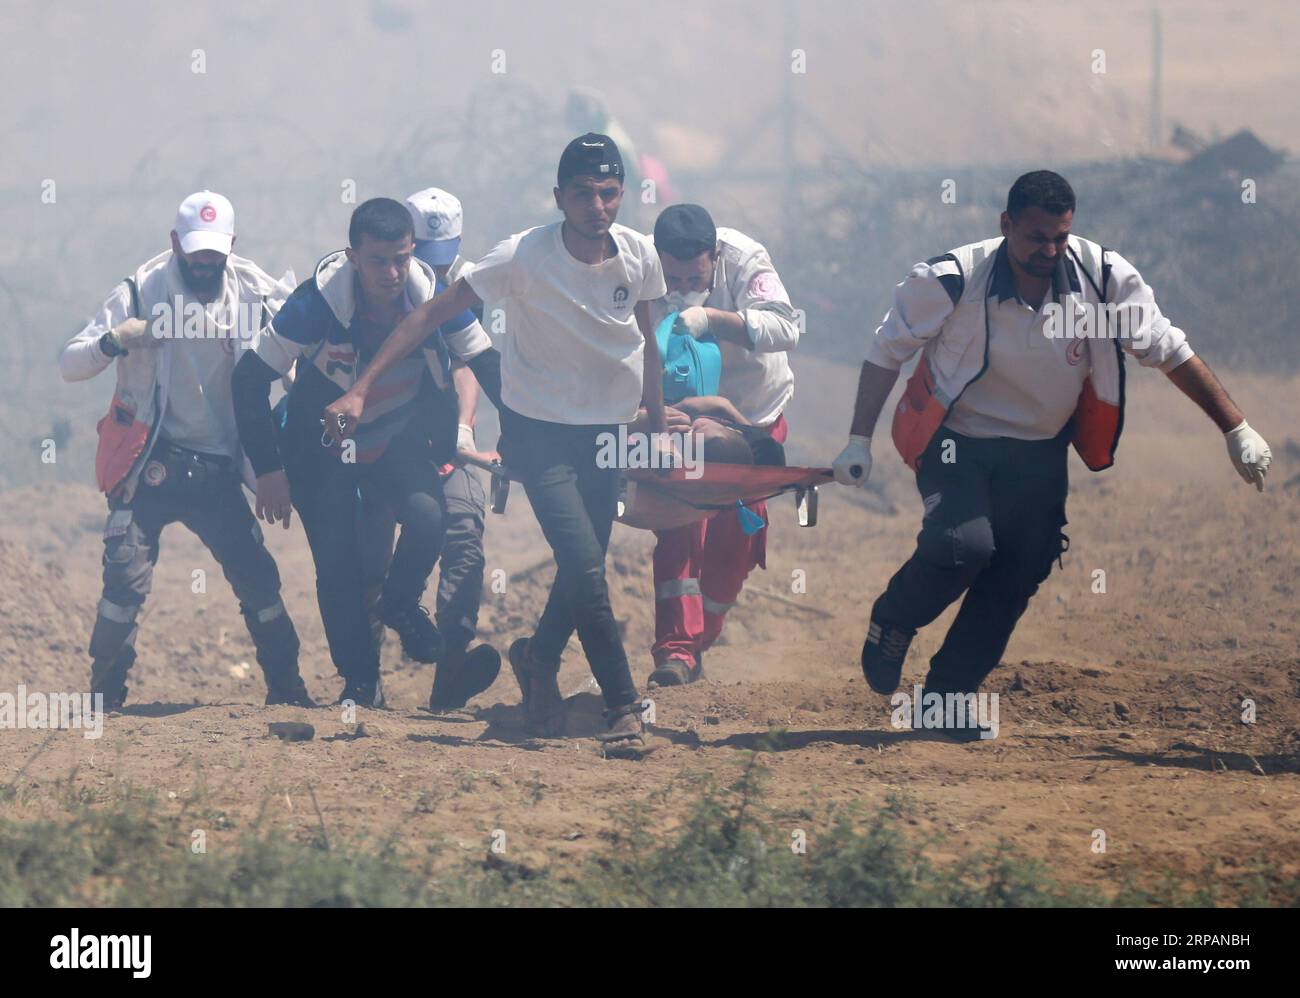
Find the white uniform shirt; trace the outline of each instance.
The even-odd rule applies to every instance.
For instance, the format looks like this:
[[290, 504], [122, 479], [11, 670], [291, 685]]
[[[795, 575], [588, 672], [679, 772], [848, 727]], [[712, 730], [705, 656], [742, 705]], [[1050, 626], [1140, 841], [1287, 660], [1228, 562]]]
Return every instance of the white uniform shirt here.
[[[1003, 248], [993, 270], [987, 302], [989, 331], [988, 368], [963, 390], [943, 424], [957, 433], [978, 438], [1005, 437], [1028, 440], [1050, 439], [1058, 434], [1075, 411], [1083, 384], [1091, 369], [1091, 350], [1114, 348], [1110, 340], [1046, 336], [1043, 329], [1049, 303], [1055, 302], [1064, 282], [1087, 280], [1079, 275], [1070, 276], [1074, 264], [1060, 266], [1041, 308], [1035, 310], [1019, 299]], [[942, 258], [915, 265], [908, 277], [896, 287], [893, 306], [869, 343], [865, 359], [878, 366], [898, 370], [932, 337], [939, 336], [938, 351], [946, 350], [942, 330], [955, 308], [941, 278], [947, 268]], [[1111, 269], [1106, 299], [1110, 304], [1142, 307], [1149, 323], [1149, 340], [1122, 339], [1124, 349], [1142, 364], [1169, 372], [1194, 355], [1184, 333], [1160, 313], [1152, 291], [1135, 267], [1116, 252], [1106, 250]], [[973, 310], [969, 321], [983, 321], [982, 310]]]
[[[796, 347], [801, 333], [790, 300], [765, 247], [737, 230], [721, 227], [717, 229], [720, 252], [706, 306], [740, 314], [750, 338], [750, 348], [727, 340], [719, 340], [723, 364], [718, 394], [730, 400], [748, 420], [763, 427], [776, 421], [794, 394], [794, 376], [785, 354]], [[668, 312], [668, 306], [662, 299], [652, 306], [651, 317], [656, 326]]]
[[574, 425], [627, 423], [635, 417], [642, 398], [644, 339], [633, 314], [636, 303], [662, 297], [666, 290], [661, 264], [650, 239], [617, 223], [609, 229], [619, 252], [596, 266], [578, 261], [563, 244], [560, 222], [512, 235], [461, 275], [485, 304], [485, 325], [498, 329], [497, 309], [502, 311], [504, 334], [501, 365], [502, 400], [511, 410], [538, 420]]

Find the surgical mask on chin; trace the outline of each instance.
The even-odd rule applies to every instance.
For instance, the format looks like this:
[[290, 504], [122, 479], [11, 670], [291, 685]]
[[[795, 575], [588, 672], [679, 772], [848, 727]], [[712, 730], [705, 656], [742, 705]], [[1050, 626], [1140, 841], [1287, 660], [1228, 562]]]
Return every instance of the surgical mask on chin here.
[[689, 307], [702, 306], [707, 299], [709, 292], [685, 292], [675, 291], [667, 294], [665, 300], [670, 310], [675, 311], [681, 311]]

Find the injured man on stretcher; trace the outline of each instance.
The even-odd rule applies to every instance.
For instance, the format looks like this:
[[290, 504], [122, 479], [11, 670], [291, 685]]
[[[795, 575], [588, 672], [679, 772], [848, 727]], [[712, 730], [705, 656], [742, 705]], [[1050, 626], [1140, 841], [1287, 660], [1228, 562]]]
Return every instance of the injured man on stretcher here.
[[[667, 429], [670, 434], [692, 434], [695, 438], [692, 452], [706, 463], [741, 465], [751, 464], [775, 466], [785, 466], [784, 446], [771, 438], [769, 430], [752, 424], [726, 397], [713, 395], [684, 398], [664, 405]], [[629, 434], [650, 432], [646, 411], [643, 407], [628, 428]]]
[[[743, 482], [744, 475], [762, 474], [755, 469], [746, 473], [744, 466], [785, 467], [784, 447], [770, 436], [770, 429], [754, 425], [726, 398], [714, 395], [687, 397], [664, 405], [667, 430], [679, 453], [692, 458], [685, 471], [677, 470], [665, 479], [661, 473], [628, 471], [617, 520], [627, 526], [655, 530], [668, 530], [704, 519], [736, 505], [736, 496], [756, 487], [764, 492], [764, 484]], [[644, 408], [627, 428], [629, 434], [650, 432]]]

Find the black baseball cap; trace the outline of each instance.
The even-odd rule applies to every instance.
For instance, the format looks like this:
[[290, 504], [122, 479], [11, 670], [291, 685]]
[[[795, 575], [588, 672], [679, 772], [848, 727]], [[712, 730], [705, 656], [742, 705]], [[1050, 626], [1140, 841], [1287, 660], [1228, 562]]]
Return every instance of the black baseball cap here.
[[557, 175], [557, 187], [576, 176], [590, 175], [603, 179], [612, 177], [624, 181], [624, 169], [621, 154], [615, 142], [607, 135], [589, 132], [571, 141], [566, 147], [560, 159]]
[[706, 209], [697, 204], [680, 204], [669, 206], [659, 215], [654, 228], [654, 242], [657, 249], [681, 260], [691, 260], [701, 253], [714, 251], [717, 243], [717, 234], [715, 224]]

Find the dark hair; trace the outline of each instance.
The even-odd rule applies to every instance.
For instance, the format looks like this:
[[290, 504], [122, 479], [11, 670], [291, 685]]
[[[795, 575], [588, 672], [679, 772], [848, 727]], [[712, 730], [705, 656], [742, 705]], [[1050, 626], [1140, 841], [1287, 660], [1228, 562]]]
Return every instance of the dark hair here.
[[367, 200], [356, 208], [352, 214], [349, 226], [349, 244], [354, 249], [359, 247], [363, 237], [367, 235], [378, 241], [390, 242], [399, 241], [405, 236], [413, 237], [414, 233], [412, 218], [407, 208], [401, 203], [393, 199], [380, 197]]
[[1024, 174], [1015, 181], [1008, 194], [1007, 213], [1015, 220], [1027, 207], [1038, 207], [1051, 216], [1061, 215], [1074, 210], [1076, 206], [1075, 193], [1065, 178], [1052, 171], [1040, 170]]
[[687, 262], [692, 260], [704, 253], [712, 254], [716, 247], [716, 241], [710, 242], [680, 239], [682, 240], [667, 240], [662, 243], [656, 241], [656, 249], [668, 254], [678, 261]]

